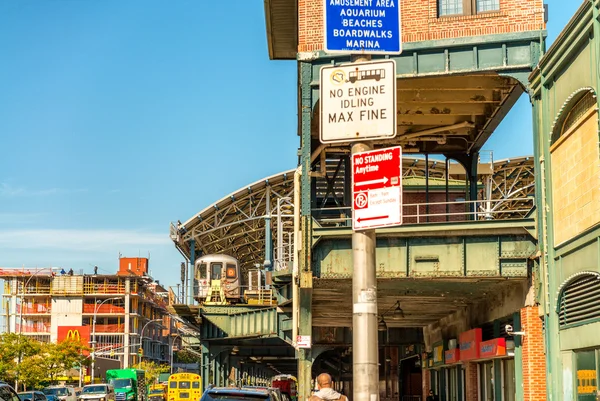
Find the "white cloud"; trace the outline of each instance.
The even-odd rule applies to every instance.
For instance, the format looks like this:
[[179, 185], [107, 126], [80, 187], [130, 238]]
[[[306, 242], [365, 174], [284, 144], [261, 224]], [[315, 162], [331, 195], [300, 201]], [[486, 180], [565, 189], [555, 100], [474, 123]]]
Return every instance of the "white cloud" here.
[[62, 194], [67, 194], [78, 193], [88, 191], [85, 189], [73, 189], [55, 188], [39, 189], [33, 190], [23, 187], [18, 186], [14, 186], [3, 181], [0, 185], [0, 196], [7, 197], [23, 197], [40, 196], [44, 196]]
[[137, 246], [143, 247], [168, 245], [170, 241], [167, 233], [154, 233], [142, 230], [126, 230], [122, 229], [94, 230], [72, 229], [18, 229], [16, 230], [0, 230], [0, 249], [32, 249], [39, 250], [46, 249], [80, 251], [98, 251], [122, 249], [126, 247]]

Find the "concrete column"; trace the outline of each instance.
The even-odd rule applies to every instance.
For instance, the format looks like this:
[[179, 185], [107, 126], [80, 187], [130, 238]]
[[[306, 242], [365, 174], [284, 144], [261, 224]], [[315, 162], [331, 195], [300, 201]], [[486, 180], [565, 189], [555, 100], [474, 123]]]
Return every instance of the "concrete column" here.
[[[544, 353], [544, 339], [542, 331], [542, 321], [539, 316], [537, 306], [531, 306], [521, 309], [521, 329], [526, 334], [519, 339], [522, 354], [523, 386], [523, 401], [531, 401], [546, 400], [546, 361]], [[519, 361], [514, 362], [519, 363]]]
[[125, 312], [124, 321], [124, 332], [123, 336], [124, 346], [123, 350], [124, 354], [123, 359], [123, 368], [128, 368], [130, 365], [131, 340], [130, 336], [131, 328], [130, 322], [131, 310], [131, 282], [130, 278], [125, 278], [125, 289], [124, 308]]
[[[11, 280], [11, 293], [9, 311], [9, 332], [14, 333], [18, 333], [17, 326], [17, 309], [18, 287], [18, 283], [16, 277]], [[18, 322], [19, 326], [22, 322]]]

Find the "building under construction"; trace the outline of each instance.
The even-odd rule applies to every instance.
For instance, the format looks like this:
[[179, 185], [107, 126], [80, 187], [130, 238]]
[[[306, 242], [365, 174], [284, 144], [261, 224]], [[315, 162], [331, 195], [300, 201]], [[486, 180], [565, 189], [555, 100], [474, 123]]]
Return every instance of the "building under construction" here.
[[114, 274], [85, 274], [81, 272], [65, 271], [60, 268], [0, 268], [0, 276], [4, 281], [3, 308], [6, 332], [22, 334], [43, 342], [57, 342], [69, 336], [77, 336], [95, 350], [94, 374], [86, 375], [86, 382], [90, 376], [101, 379], [107, 369], [129, 367], [143, 359], [165, 364], [170, 361], [170, 338], [173, 323], [167, 312], [168, 292], [148, 275], [148, 258], [120, 258], [118, 271]]

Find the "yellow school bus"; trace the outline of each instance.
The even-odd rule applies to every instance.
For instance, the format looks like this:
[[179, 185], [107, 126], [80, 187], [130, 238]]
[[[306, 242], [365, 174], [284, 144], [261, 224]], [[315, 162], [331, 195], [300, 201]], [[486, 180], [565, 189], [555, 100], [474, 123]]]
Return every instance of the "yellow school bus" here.
[[199, 401], [202, 395], [202, 383], [200, 375], [192, 373], [178, 373], [170, 375], [168, 382], [168, 401]]

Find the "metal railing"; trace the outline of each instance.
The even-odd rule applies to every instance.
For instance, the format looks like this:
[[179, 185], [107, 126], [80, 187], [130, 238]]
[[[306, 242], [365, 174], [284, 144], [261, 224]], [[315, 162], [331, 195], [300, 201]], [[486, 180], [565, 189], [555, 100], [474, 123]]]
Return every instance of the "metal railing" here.
[[[529, 214], [535, 205], [535, 199], [530, 197], [512, 199], [440, 202], [402, 204], [403, 224], [421, 224], [446, 222], [451, 223], [472, 221], [503, 220], [511, 220], [520, 219]], [[313, 215], [319, 224], [326, 226], [352, 226], [352, 207], [332, 207], [330, 208], [318, 208], [312, 209]]]

